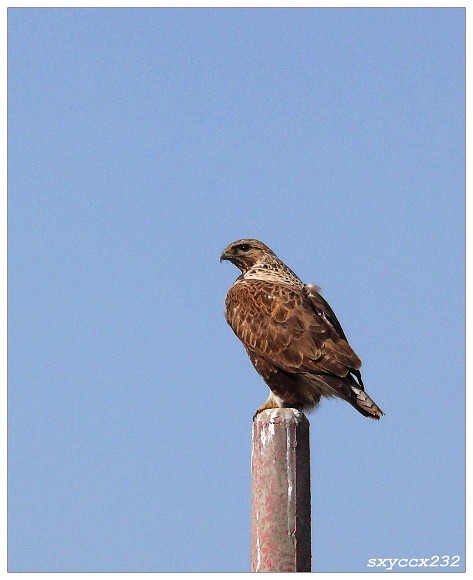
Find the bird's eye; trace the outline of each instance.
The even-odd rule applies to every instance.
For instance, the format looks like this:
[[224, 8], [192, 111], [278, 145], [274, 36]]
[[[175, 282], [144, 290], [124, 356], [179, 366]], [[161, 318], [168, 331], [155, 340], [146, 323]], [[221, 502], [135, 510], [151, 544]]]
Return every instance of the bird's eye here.
[[250, 245], [248, 244], [240, 244], [235, 247], [236, 250], [244, 252], [248, 252], [250, 249]]

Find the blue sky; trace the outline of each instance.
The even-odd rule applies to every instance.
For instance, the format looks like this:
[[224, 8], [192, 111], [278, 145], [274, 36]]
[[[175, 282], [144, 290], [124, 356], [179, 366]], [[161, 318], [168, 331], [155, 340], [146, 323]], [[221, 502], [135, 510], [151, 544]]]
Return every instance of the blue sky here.
[[387, 414], [379, 423], [368, 420], [342, 401], [325, 401], [309, 418], [311, 423], [314, 571], [366, 571], [369, 558], [424, 558], [436, 555], [460, 555], [459, 571], [464, 569], [464, 11], [460, 9], [9, 9], [9, 571], [248, 571], [249, 565], [251, 415], [268, 393], [223, 317], [224, 298], [238, 271], [217, 259], [228, 242], [251, 236], [266, 242], [303, 280], [320, 285], [361, 359], [366, 389]]

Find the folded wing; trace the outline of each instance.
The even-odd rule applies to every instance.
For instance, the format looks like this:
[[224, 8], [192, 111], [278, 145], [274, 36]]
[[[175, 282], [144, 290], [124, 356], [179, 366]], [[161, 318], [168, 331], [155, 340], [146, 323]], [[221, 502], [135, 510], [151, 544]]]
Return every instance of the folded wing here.
[[314, 287], [299, 288], [264, 280], [241, 280], [229, 290], [226, 302], [226, 318], [235, 333], [249, 350], [286, 372], [306, 374], [326, 374], [342, 378], [361, 367], [361, 362], [349, 345], [339, 323], [330, 307]]

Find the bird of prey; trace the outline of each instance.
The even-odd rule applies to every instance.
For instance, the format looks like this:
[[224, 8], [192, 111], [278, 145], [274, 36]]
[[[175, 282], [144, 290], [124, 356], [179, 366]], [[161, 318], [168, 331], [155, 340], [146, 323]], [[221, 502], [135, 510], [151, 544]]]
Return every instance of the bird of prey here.
[[231, 243], [223, 252], [219, 261], [228, 260], [240, 269], [242, 273], [228, 291], [225, 302], [227, 322], [243, 344], [254, 367], [269, 387], [270, 393], [266, 402], [256, 411], [255, 415], [266, 409], [288, 407], [308, 410], [318, 405], [321, 396], [341, 398], [351, 404], [358, 412], [367, 417], [378, 419], [384, 414], [365, 391], [360, 371], [361, 361], [350, 346], [343, 330], [332, 309], [319, 292], [319, 287], [304, 284], [292, 270], [284, 264], [268, 246], [256, 239], [242, 239]]

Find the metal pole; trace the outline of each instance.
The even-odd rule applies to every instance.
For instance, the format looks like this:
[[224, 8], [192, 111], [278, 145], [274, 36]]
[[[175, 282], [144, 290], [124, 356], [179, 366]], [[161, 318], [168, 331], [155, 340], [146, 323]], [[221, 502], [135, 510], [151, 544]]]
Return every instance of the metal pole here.
[[264, 410], [258, 414], [253, 421], [252, 438], [252, 483], [251, 572], [311, 572], [311, 522], [310, 477], [309, 423], [303, 412], [290, 408]]

